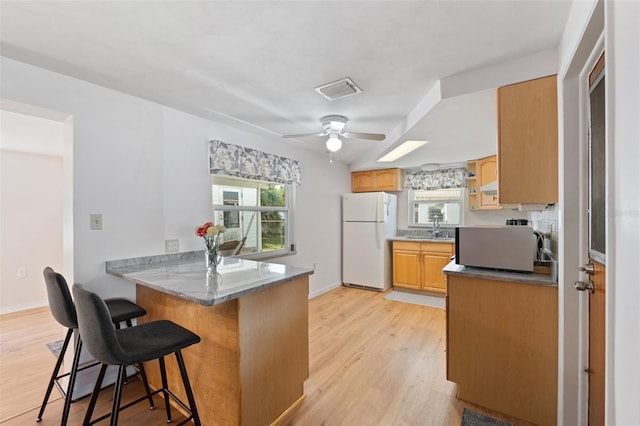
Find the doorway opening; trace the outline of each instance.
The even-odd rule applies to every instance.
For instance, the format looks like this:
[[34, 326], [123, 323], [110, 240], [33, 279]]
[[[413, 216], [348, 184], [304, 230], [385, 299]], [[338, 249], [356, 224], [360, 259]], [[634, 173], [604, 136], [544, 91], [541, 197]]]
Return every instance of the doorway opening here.
[[0, 110], [2, 144], [0, 148], [1, 176], [0, 248], [1, 252], [0, 309], [1, 314], [47, 305], [46, 291], [42, 279], [42, 270], [49, 265], [63, 272], [67, 263], [72, 265], [71, 252], [68, 243], [73, 241], [72, 214], [71, 150], [72, 138], [71, 116], [67, 114], [2, 99], [2, 106]]

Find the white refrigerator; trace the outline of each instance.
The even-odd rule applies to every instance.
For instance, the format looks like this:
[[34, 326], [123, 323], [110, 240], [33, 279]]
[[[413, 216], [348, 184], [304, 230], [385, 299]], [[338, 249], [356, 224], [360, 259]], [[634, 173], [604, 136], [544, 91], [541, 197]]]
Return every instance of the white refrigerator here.
[[343, 283], [347, 286], [364, 287], [382, 291], [391, 287], [392, 277], [391, 266], [392, 262], [391, 243], [388, 239], [397, 235], [397, 199], [395, 195], [382, 192], [372, 192], [370, 193], [352, 193], [343, 195]]

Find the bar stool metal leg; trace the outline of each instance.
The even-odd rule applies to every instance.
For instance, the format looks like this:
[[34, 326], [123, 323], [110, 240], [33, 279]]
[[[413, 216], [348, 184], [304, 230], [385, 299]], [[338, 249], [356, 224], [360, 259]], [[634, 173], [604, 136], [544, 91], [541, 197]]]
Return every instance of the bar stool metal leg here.
[[67, 349], [70, 341], [73, 334], [73, 329], [68, 329], [55, 366], [51, 377], [36, 421], [40, 422], [44, 413], [47, 403], [56, 380], [65, 355]]
[[114, 389], [113, 405], [111, 415], [111, 426], [117, 426], [117, 424], [119, 413], [120, 402], [122, 394], [122, 388], [125, 375], [126, 365], [118, 365], [118, 373]]
[[171, 423], [172, 419], [171, 415], [169, 397], [168, 390], [167, 392], [168, 386], [164, 357], [158, 358], [160, 367], [161, 375], [161, 379], [163, 388], [162, 393], [163, 391], [163, 397], [165, 402], [165, 406], [167, 415], [167, 423]]
[[138, 366], [140, 373], [141, 379], [142, 379], [150, 406], [150, 410], [154, 410], [155, 408], [154, 402], [152, 397], [150, 388], [148, 382], [145, 369], [143, 363], [139, 363]]
[[191, 413], [195, 426], [201, 426], [200, 420], [195, 401], [188, 377], [186, 369], [182, 355], [180, 350], [175, 352], [175, 353], [183, 383], [189, 404]]
[[87, 426], [91, 425], [91, 420], [97, 399], [100, 392], [106, 371], [107, 367], [107, 364], [102, 364], [92, 392], [90, 401], [86, 411], [85, 416], [83, 420], [83, 426]]
[[73, 394], [81, 352], [82, 346], [82, 339], [78, 337], [76, 348], [70, 374], [69, 379], [62, 416], [61, 422], [61, 426], [66, 426], [68, 418]]

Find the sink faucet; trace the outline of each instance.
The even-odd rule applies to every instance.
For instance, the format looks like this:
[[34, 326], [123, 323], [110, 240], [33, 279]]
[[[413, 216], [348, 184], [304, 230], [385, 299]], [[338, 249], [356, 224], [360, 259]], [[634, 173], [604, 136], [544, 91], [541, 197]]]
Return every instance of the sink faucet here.
[[433, 228], [432, 232], [434, 237], [437, 237], [440, 232], [440, 227], [438, 215], [434, 215], [433, 220]]

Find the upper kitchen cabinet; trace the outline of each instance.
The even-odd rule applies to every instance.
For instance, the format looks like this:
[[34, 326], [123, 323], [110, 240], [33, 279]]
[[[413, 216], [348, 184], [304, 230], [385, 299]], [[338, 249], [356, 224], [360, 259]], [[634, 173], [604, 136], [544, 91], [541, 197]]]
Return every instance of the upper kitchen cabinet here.
[[352, 192], [367, 192], [390, 191], [403, 191], [403, 173], [401, 169], [395, 168], [390, 169], [386, 169], [362, 171], [352, 173]]
[[496, 155], [484, 158], [467, 162], [468, 179], [467, 186], [468, 197], [467, 208], [470, 210], [480, 210], [499, 209], [503, 208], [498, 204], [497, 187], [498, 183], [497, 166], [497, 157]]
[[499, 200], [501, 204], [552, 204], [558, 202], [558, 169], [557, 78], [553, 76], [533, 80], [498, 88], [498, 164]]

